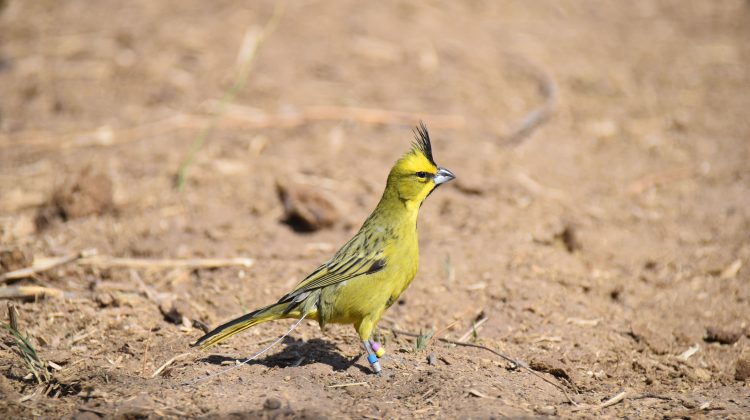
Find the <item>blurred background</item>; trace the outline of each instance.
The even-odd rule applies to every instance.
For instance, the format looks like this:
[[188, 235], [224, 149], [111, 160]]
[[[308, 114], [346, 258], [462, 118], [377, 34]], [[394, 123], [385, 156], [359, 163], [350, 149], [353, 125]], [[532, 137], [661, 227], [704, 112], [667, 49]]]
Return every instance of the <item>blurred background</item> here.
[[[9, 340], [0, 351], [0, 408], [7, 414], [62, 416], [134, 414], [186, 416], [227, 414], [317, 416], [577, 415], [561, 391], [485, 352], [431, 341], [427, 349], [414, 349], [413, 338], [391, 334], [390, 329], [439, 332], [442, 337], [481, 343], [524, 360], [567, 389], [577, 403], [596, 405], [626, 389], [628, 398], [607, 409], [611, 415], [724, 415], [748, 411], [750, 288], [750, 94], [750, 4], [746, 1], [427, 1], [423, 2], [221, 1], [4, 1], [0, 2], [0, 272], [2, 297], [16, 301], [21, 332], [29, 335], [42, 360], [54, 362], [52, 386], [29, 379]], [[187, 350], [205, 328], [277, 299], [352, 236], [378, 201], [392, 163], [407, 150], [420, 119], [430, 129], [435, 159], [459, 178], [429, 197], [420, 214], [421, 270], [411, 287], [380, 325], [390, 352], [400, 356], [388, 364], [394, 376], [375, 380], [366, 374], [356, 337], [351, 327], [305, 325], [267, 358], [193, 390], [178, 384], [221, 368], [221, 362]], [[259, 327], [215, 350], [228, 357], [243, 357], [289, 327], [280, 323]], [[22, 276], [6, 275], [19, 269], [61, 259], [66, 263]], [[360, 382], [371, 384], [333, 389], [330, 385]]]

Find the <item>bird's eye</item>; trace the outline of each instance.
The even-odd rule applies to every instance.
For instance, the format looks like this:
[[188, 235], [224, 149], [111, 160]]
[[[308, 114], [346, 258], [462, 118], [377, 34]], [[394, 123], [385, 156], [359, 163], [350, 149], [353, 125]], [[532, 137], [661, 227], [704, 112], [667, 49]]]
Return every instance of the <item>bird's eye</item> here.
[[418, 173], [417, 171], [415, 175], [419, 178], [420, 178], [424, 179], [428, 177], [428, 173], [423, 171], [419, 171]]

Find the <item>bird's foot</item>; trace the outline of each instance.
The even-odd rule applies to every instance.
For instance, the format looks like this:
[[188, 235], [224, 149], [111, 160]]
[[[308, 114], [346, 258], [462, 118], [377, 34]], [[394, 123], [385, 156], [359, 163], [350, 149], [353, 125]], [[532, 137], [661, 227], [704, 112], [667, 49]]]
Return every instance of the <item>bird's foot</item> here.
[[382, 371], [382, 368], [379, 362], [378, 357], [374, 354], [369, 354], [368, 357], [368, 361], [374, 373], [380, 375]]
[[[379, 362], [379, 358], [376, 351], [373, 347], [373, 341], [369, 340], [363, 340], [363, 346], [367, 354], [367, 359], [370, 364], [372, 371], [376, 374], [380, 374], [382, 368]], [[377, 343], [374, 344], [378, 344], [378, 348], [382, 351], [382, 347]]]

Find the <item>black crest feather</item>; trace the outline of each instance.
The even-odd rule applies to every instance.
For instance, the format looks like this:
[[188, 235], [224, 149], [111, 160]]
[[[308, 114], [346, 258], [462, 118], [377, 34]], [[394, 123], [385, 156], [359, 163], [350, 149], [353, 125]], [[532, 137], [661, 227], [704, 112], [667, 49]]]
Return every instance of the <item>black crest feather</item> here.
[[419, 124], [414, 131], [415, 137], [415, 142], [413, 143], [413, 147], [423, 153], [427, 158], [433, 165], [437, 166], [433, 158], [430, 139], [429, 134], [425, 125], [421, 120]]

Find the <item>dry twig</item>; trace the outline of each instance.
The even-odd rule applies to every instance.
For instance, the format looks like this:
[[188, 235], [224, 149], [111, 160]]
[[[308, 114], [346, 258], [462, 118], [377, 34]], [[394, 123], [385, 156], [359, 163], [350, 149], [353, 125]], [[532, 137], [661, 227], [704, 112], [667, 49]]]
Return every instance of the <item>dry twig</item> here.
[[35, 258], [35, 263], [30, 267], [20, 269], [4, 273], [5, 274], [0, 275], [0, 284], [10, 281], [15, 280], [32, 277], [37, 274], [72, 262], [83, 258], [91, 256], [96, 254], [96, 250], [85, 250], [60, 257], [44, 258]]
[[59, 298], [62, 298], [66, 296], [65, 292], [59, 289], [39, 286], [8, 286], [4, 287], [0, 287], [0, 299], [25, 299], [38, 298], [47, 296]]
[[156, 377], [163, 371], [173, 363], [177, 360], [182, 358], [190, 354], [191, 353], [183, 353], [173, 357], [168, 360], [155, 371], [151, 376], [151, 378], [155, 378]]
[[671, 396], [660, 395], [652, 393], [644, 393], [630, 398], [635, 400], [640, 399], [657, 399], [667, 401], [671, 401], [675, 398], [669, 397]]
[[595, 405], [584, 405], [576, 407], [573, 411], [592, 410], [596, 411], [619, 403], [626, 399], [628, 395], [628, 391], [622, 391], [611, 398], [599, 404]]
[[[29, 267], [5, 273], [0, 276], [0, 284], [9, 281], [32, 277], [37, 274], [73, 262], [81, 266], [93, 266], [103, 268], [110, 268], [114, 267], [150, 269], [155, 268], [188, 268], [192, 269], [205, 268], [215, 268], [233, 266], [251, 267], [254, 263], [254, 259], [246, 258], [207, 258], [185, 259], [160, 259], [126, 258], [98, 255], [96, 249], [88, 249], [61, 257], [43, 258], [37, 258], [35, 264]], [[31, 293], [31, 289], [23, 291], [11, 291], [10, 294]], [[47, 288], [54, 295], [58, 294], [52, 289]], [[10, 296], [13, 297], [26, 297], [26, 295]], [[38, 288], [36, 293], [45, 288]]]
[[186, 259], [155, 259], [133, 258], [122, 258], [107, 256], [92, 256], [94, 257], [84, 258], [77, 261], [77, 265], [92, 266], [103, 268], [109, 268], [113, 267], [126, 268], [188, 268], [192, 269], [203, 268], [214, 268], [232, 266], [250, 267], [254, 264], [254, 260], [249, 258], [208, 258]]
[[472, 388], [467, 391], [469, 395], [480, 398], [491, 399], [495, 398], [490, 396], [489, 396], [477, 390]]
[[624, 400], [626, 397], [628, 393], [627, 391], [623, 391], [618, 394], [598, 405], [592, 408], [596, 410], [608, 407], [616, 404]]
[[328, 388], [338, 388], [354, 386], [369, 386], [369, 382], [356, 382], [354, 383], [349, 383], [337, 384], [328, 386]]
[[457, 340], [461, 342], [466, 342], [471, 336], [477, 333], [479, 329], [488, 319], [487, 317], [482, 317], [482, 318], [475, 322], [473, 322], [471, 328], [464, 334]]

